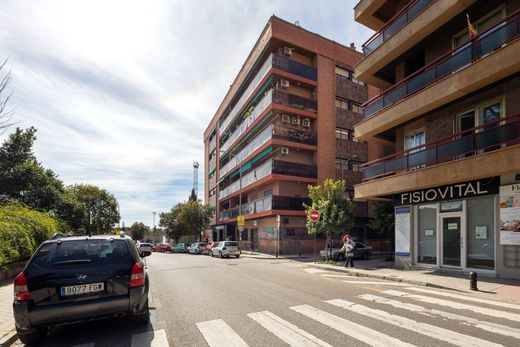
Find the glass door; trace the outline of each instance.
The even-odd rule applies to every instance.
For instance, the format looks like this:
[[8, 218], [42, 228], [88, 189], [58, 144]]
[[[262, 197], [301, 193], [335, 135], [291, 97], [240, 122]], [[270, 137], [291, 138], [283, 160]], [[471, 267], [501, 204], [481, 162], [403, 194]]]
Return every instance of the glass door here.
[[442, 265], [445, 266], [461, 267], [461, 243], [462, 239], [461, 234], [461, 217], [442, 217]]

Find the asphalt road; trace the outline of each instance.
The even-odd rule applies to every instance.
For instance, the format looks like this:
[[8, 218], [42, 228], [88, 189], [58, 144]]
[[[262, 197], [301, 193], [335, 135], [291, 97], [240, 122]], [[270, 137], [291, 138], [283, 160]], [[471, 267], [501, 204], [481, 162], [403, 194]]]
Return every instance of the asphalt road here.
[[336, 273], [304, 268], [305, 263], [289, 260], [239, 258], [235, 259], [221, 259], [198, 255], [155, 253], [147, 259], [151, 286], [152, 321], [148, 327], [137, 327], [123, 318], [54, 328], [49, 335], [43, 346], [79, 346], [83, 347], [116, 346], [273, 346], [324, 346], [407, 345], [430, 346], [490, 346], [495, 345], [520, 346], [520, 306], [496, 302], [480, 302], [455, 292], [435, 290], [392, 282], [350, 277]]

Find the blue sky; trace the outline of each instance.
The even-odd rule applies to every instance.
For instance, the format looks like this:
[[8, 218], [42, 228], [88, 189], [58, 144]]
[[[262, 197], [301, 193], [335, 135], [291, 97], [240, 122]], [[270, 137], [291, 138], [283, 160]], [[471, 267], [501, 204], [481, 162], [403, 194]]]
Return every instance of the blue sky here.
[[[0, 4], [0, 58], [9, 57], [8, 65], [13, 77], [10, 87], [13, 93], [10, 105], [16, 107], [14, 119], [20, 128], [35, 126], [38, 130], [35, 150], [38, 158], [46, 168], [53, 169], [66, 184], [81, 183], [95, 184], [113, 193], [120, 203], [122, 218], [127, 226], [137, 220], [152, 226], [152, 212], [166, 211], [176, 203], [187, 199], [192, 187], [192, 161], [204, 162], [202, 134], [269, 18], [273, 14], [291, 22], [297, 21], [304, 28], [346, 45], [353, 41], [358, 48], [373, 32], [353, 21], [355, 1], [315, 0], [248, 1], [244, 0], [149, 0], [145, 1], [117, 0], [38, 0], [3, 0]], [[199, 196], [203, 196], [203, 164], [199, 169]]]

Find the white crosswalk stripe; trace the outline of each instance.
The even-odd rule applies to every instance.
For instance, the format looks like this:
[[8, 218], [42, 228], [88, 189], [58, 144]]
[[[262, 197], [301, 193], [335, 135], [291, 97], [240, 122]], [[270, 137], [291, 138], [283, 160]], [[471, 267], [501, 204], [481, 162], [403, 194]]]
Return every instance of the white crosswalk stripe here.
[[331, 347], [331, 345], [300, 329], [296, 326], [288, 322], [268, 311], [263, 311], [261, 312], [251, 313], [247, 315], [266, 329], [291, 346], [299, 346], [312, 347], [316, 346]]
[[168, 347], [169, 345], [167, 339], [166, 333], [164, 329], [152, 331], [138, 334], [135, 334], [132, 336], [131, 347], [139, 347], [143, 346], [156, 347]]
[[482, 314], [499, 318], [503, 318], [517, 322], [520, 321], [520, 314], [518, 314], [497, 310], [491, 309], [480, 306], [476, 306], [449, 300], [440, 299], [429, 296], [418, 295], [394, 290], [387, 290], [382, 292], [388, 295], [400, 297], [404, 297], [412, 299], [418, 301], [458, 309], [469, 310], [479, 314]]
[[357, 297], [365, 300], [387, 305], [397, 308], [403, 309], [425, 315], [429, 316], [438, 317], [438, 316], [449, 319], [455, 320], [492, 333], [513, 337], [520, 340], [520, 329], [512, 328], [504, 325], [483, 321], [473, 318], [455, 314], [435, 309], [428, 309], [421, 306], [402, 302], [370, 294], [364, 294]]
[[423, 288], [415, 287], [407, 287], [406, 290], [410, 290], [419, 292], [424, 293], [432, 294], [440, 296], [444, 296], [458, 299], [470, 301], [487, 304], [489, 305], [496, 306], [513, 309], [520, 310], [520, 305], [510, 303], [502, 302], [481, 298], [471, 297], [463, 295], [452, 293], [437, 291], [432, 290]]
[[341, 299], [335, 299], [326, 301], [328, 303], [351, 311], [360, 314], [382, 321], [389, 324], [395, 325], [408, 330], [459, 346], [501, 346], [501, 345], [481, 339], [462, 334], [438, 327], [426, 323], [418, 322], [408, 318], [388, 313], [388, 312], [376, 309], [372, 309], [368, 307]]
[[228, 325], [221, 319], [216, 319], [218, 320], [207, 321], [196, 323], [196, 325], [210, 347], [244, 347], [248, 346], [246, 342]]
[[407, 286], [410, 284], [406, 284], [397, 282], [387, 282], [369, 281], [365, 281], [347, 280], [343, 280], [343, 282], [351, 284], [355, 284], [372, 285], [399, 286]]
[[300, 305], [291, 307], [289, 308], [308, 317], [356, 339], [372, 346], [414, 346], [400, 340], [385, 334], [353, 322], [343, 318], [318, 309], [308, 305]]

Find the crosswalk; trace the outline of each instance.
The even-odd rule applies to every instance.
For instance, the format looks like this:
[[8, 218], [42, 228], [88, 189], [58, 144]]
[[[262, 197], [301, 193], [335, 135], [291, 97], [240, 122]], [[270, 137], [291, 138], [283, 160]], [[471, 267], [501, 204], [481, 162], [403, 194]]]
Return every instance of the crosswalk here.
[[[246, 314], [244, 319], [249, 319], [259, 329], [290, 346], [330, 346], [338, 344], [329, 337], [328, 329], [338, 332], [346, 337], [353, 344], [364, 344], [375, 346], [451, 345], [460, 346], [520, 346], [520, 305], [464, 295], [404, 285], [402, 290], [382, 290], [377, 293], [365, 293], [349, 298], [325, 299], [316, 305], [304, 304], [286, 307], [286, 312], [283, 319], [276, 312], [263, 311]], [[259, 344], [248, 335], [241, 336], [233, 330], [232, 323], [228, 324], [222, 319], [196, 323], [197, 327], [209, 347], [238, 346], [255, 346]], [[301, 320], [307, 320], [319, 325], [320, 336], [304, 330], [303, 326], [309, 326]], [[366, 324], [367, 320], [372, 323]]]

